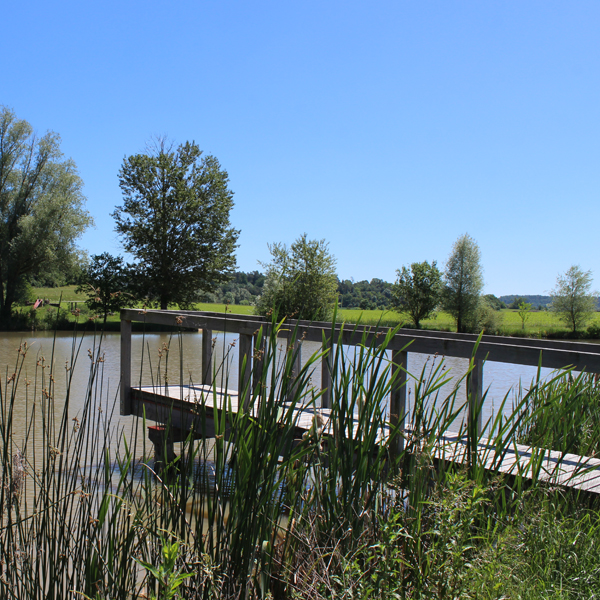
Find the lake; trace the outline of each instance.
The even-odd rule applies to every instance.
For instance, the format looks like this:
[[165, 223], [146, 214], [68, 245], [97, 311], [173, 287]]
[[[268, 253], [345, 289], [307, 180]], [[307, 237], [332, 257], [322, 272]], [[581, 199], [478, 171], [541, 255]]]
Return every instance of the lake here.
[[[120, 333], [107, 333], [102, 338], [88, 334], [75, 338], [71, 332], [37, 332], [33, 333], [15, 332], [2, 332], [0, 336], [0, 363], [4, 383], [16, 370], [19, 356], [17, 351], [23, 342], [27, 344], [27, 354], [22, 364], [14, 422], [15, 441], [24, 434], [35, 383], [38, 387], [48, 384], [46, 367], [46, 382], [42, 381], [42, 364], [54, 364], [54, 393], [56, 412], [63, 410], [68, 379], [71, 383], [69, 415], [74, 418], [81, 413], [89, 381], [90, 357], [100, 349], [102, 358], [99, 367], [101, 371], [103, 418], [108, 418], [116, 401], [116, 409], [110, 426], [130, 431], [135, 418], [118, 416], [118, 392], [120, 361]], [[173, 335], [168, 333], [134, 334], [132, 338], [132, 385], [150, 385], [167, 380], [175, 384], [181, 381], [199, 383], [201, 359], [201, 334], [193, 332]], [[483, 409], [484, 422], [496, 409], [507, 393], [511, 399], [520, 384], [527, 388], [538, 370], [534, 367], [501, 363], [487, 362], [484, 368], [484, 390], [489, 390]], [[219, 375], [227, 373], [229, 388], [237, 389], [237, 359], [236, 334], [217, 334], [214, 355], [216, 367], [226, 364], [228, 368], [219, 370]], [[442, 389], [442, 398], [451, 391], [456, 381], [463, 377], [468, 367], [467, 359], [449, 357], [444, 359], [445, 371], [453, 380]], [[417, 378], [424, 369], [428, 372], [434, 362], [441, 359], [409, 352], [408, 372]], [[303, 359], [320, 350], [319, 344], [304, 342]], [[320, 382], [320, 362], [317, 362], [312, 378], [315, 383]], [[459, 388], [458, 401], [465, 402], [465, 384]], [[408, 407], [415, 392], [409, 379]], [[545, 378], [552, 371], [542, 368], [542, 374]], [[351, 354], [354, 348], [347, 348], [346, 353]], [[31, 382], [29, 386], [25, 385], [25, 380]], [[72, 365], [72, 356], [77, 358]]]

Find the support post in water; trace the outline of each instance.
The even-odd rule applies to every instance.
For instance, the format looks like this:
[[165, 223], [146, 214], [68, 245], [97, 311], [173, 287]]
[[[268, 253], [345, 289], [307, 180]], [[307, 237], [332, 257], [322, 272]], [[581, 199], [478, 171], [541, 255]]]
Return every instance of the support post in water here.
[[480, 358], [475, 357], [473, 367], [467, 378], [468, 415], [468, 423], [474, 423], [475, 427], [474, 433], [478, 436], [481, 434], [482, 422], [483, 372], [483, 367], [484, 361]]
[[121, 350], [120, 357], [120, 410], [121, 415], [131, 415], [131, 340], [132, 328], [131, 321], [121, 320], [120, 325]]
[[160, 425], [155, 426], [148, 426], [148, 436], [154, 447], [154, 472], [163, 478], [168, 474], [166, 470], [169, 465], [172, 465], [177, 458], [174, 451], [174, 444], [172, 435], [167, 432], [167, 427]]
[[408, 353], [403, 350], [392, 350], [392, 375], [394, 379], [391, 391], [390, 404], [390, 428], [393, 429], [397, 428], [398, 434], [392, 442], [390, 449], [394, 461], [404, 449], [405, 443], [404, 437], [406, 406], [407, 368]]
[[201, 358], [202, 362], [201, 369], [202, 367], [202, 385], [212, 385], [212, 357], [213, 351], [212, 330], [205, 327], [202, 330], [202, 354]]

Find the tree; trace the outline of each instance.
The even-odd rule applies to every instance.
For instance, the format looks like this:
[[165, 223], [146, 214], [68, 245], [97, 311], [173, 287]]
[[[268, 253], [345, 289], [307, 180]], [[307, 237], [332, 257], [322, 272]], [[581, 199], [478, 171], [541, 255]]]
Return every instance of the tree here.
[[526, 322], [530, 316], [530, 312], [532, 308], [532, 304], [524, 301], [521, 301], [518, 307], [518, 314], [522, 321], [522, 328], [524, 331]]
[[551, 293], [552, 300], [551, 309], [572, 329], [573, 334], [582, 328], [596, 310], [597, 302], [595, 297], [597, 293], [591, 291], [592, 271], [584, 271], [577, 265], [572, 265], [565, 274], [558, 276], [556, 286]]
[[489, 306], [494, 310], [498, 311], [506, 307], [505, 303], [498, 298], [492, 294], [487, 294], [481, 297], [487, 304]]
[[477, 310], [483, 285], [483, 276], [480, 261], [480, 251], [476, 242], [468, 234], [464, 234], [454, 243], [452, 251], [446, 265], [444, 278], [445, 282], [442, 298], [442, 304], [445, 310], [453, 316], [457, 324], [457, 332], [467, 332], [476, 327], [477, 315]]
[[266, 270], [266, 278], [262, 294], [256, 304], [256, 313], [265, 315], [274, 310], [280, 316], [287, 316], [311, 321], [328, 319], [337, 299], [337, 290], [336, 259], [330, 254], [325, 240], [307, 240], [306, 232], [293, 243], [289, 249], [283, 244], [275, 243], [269, 247], [272, 257], [271, 263], [261, 264]]
[[439, 303], [442, 286], [441, 274], [434, 260], [431, 265], [427, 261], [419, 263], [412, 263], [409, 267], [403, 266], [401, 270], [397, 270], [398, 278], [392, 292], [395, 307], [409, 314], [416, 328], [420, 328], [420, 321], [429, 317], [433, 312]]
[[106, 252], [100, 255], [93, 255], [85, 275], [85, 282], [79, 285], [76, 291], [80, 293], [85, 293], [89, 296], [86, 303], [90, 309], [103, 315], [105, 323], [108, 313], [118, 311], [132, 302], [132, 295], [127, 291], [130, 281], [129, 270], [121, 257], [115, 257]]
[[39, 139], [28, 122], [17, 119], [13, 111], [5, 107], [0, 107], [0, 322], [8, 321], [19, 290], [27, 278], [44, 271], [69, 270], [78, 259], [78, 251], [74, 242], [93, 221], [84, 208], [85, 198], [82, 192], [83, 183], [72, 160], [64, 159], [60, 149], [60, 136], [50, 131]]
[[171, 303], [186, 306], [199, 300], [202, 293], [213, 289], [220, 283], [229, 279], [236, 264], [234, 253], [239, 232], [230, 226], [229, 216], [233, 205], [233, 194], [228, 187], [228, 175], [214, 156], [204, 155], [193, 141], [182, 144], [175, 149], [165, 139], [158, 139], [147, 154], [137, 154], [124, 159], [118, 176], [125, 202], [112, 213], [116, 223], [116, 231], [122, 236], [124, 248], [138, 260], [136, 265], [143, 294], [165, 310]]

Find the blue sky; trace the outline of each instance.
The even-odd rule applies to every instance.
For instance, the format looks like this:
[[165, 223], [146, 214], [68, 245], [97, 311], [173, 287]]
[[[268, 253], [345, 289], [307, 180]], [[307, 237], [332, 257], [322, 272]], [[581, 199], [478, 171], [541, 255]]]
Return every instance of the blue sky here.
[[205, 152], [215, 155], [229, 174], [235, 197], [232, 224], [241, 231], [237, 259], [240, 270], [250, 271], [269, 259], [268, 242], [291, 243], [305, 231], [310, 238], [327, 239], [341, 278], [394, 280], [397, 267], [417, 261], [436, 260], [443, 267], [454, 241], [466, 231], [480, 244], [487, 294], [543, 294], [553, 288], [557, 275], [576, 263], [600, 280], [599, 226], [600, 222], [600, 2], [510, 1], [253, 1], [204, 0], [75, 2], [26, 1], [6, 3], [2, 10], [0, 100], [42, 133], [49, 129], [61, 134], [63, 152], [77, 163], [96, 227], [85, 234], [79, 244], [91, 253], [122, 252], [110, 213], [122, 202], [117, 176], [123, 157], [143, 151], [151, 135], [167, 135], [177, 142], [194, 139]]

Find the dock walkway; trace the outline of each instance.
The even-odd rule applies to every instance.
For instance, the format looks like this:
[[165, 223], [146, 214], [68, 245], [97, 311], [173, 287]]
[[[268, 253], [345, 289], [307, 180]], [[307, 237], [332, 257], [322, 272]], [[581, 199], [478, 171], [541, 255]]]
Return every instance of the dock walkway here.
[[[214, 437], [214, 417], [219, 417], [220, 411], [227, 410], [232, 418], [241, 410], [238, 391], [211, 387], [209, 375], [212, 363], [212, 331], [226, 331], [239, 334], [239, 363], [251, 367], [255, 348], [259, 347], [258, 332], [267, 335], [270, 323], [260, 317], [184, 311], [140, 311], [128, 309], [121, 312], [122, 347], [121, 356], [121, 414], [142, 417], [157, 423], [166, 423], [183, 438], [197, 426], [199, 407], [203, 412], [202, 431], [194, 431], [194, 437]], [[381, 433], [382, 440], [392, 428], [400, 427], [405, 436], [412, 435], [410, 423], [405, 423], [406, 381], [405, 369], [408, 351], [471, 358], [475, 364], [467, 381], [470, 409], [482, 401], [483, 365], [486, 360], [560, 368], [572, 367], [600, 374], [600, 347], [591, 344], [491, 337], [449, 333], [401, 330], [387, 347], [392, 353], [393, 368], [401, 371], [390, 397], [388, 426]], [[131, 385], [131, 320], [202, 329], [202, 382], [198, 385], [171, 385], [154, 388], [149, 386], [137, 387]], [[600, 459], [567, 454], [515, 444], [497, 453], [493, 440], [481, 437], [477, 446], [477, 463], [492, 471], [527, 478], [535, 477], [553, 484], [577, 489], [596, 494], [600, 493]], [[382, 328], [356, 328], [345, 330], [323, 323], [292, 322], [286, 331], [294, 331], [296, 338], [289, 337], [288, 343], [297, 344], [299, 339], [323, 342], [327, 348], [336, 343], [356, 345], [381, 334]], [[324, 437], [331, 434], [331, 418], [330, 370], [325, 353], [323, 358], [321, 407], [297, 407], [294, 416], [295, 430], [294, 437], [299, 439], [312, 428], [316, 414], [322, 416]], [[467, 441], [457, 433], [445, 432], [436, 441], [431, 451], [436, 459], [464, 463], [469, 455]], [[251, 368], [240, 369], [240, 381], [243, 386], [251, 376]], [[477, 410], [480, 419], [477, 425], [481, 429], [481, 410]], [[403, 447], [403, 437], [399, 436], [398, 444]]]

